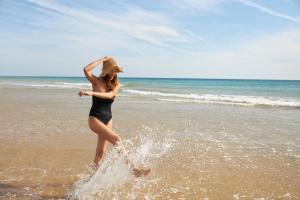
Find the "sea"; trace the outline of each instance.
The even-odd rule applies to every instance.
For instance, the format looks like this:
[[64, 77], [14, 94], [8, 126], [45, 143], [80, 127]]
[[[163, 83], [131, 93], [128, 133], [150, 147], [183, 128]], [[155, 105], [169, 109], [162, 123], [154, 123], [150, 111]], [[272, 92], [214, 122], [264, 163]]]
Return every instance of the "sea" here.
[[119, 77], [121, 87], [112, 105], [113, 125], [112, 130], [121, 137], [125, 147], [137, 165], [151, 167], [151, 172], [147, 177], [135, 178], [122, 158], [111, 144], [107, 145], [105, 156], [96, 172], [92, 172], [91, 163], [94, 157], [97, 143], [97, 135], [88, 128], [88, 115], [92, 102], [90, 96], [78, 97], [79, 90], [92, 90], [91, 85], [85, 77], [56, 77], [0, 76], [0, 199], [175, 199], [202, 200], [221, 199], [249, 199], [258, 200], [281, 199], [300, 199], [300, 80], [215, 79], [187, 78], [147, 78]]

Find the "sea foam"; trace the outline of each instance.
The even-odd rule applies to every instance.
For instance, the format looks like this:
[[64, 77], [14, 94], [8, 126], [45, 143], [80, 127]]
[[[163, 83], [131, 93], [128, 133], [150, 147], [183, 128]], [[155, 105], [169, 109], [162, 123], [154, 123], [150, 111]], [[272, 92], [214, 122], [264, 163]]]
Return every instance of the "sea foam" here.
[[[230, 104], [234, 105], [253, 106], [266, 106], [285, 107], [289, 107], [300, 108], [300, 101], [295, 99], [290, 99], [277, 97], [257, 96], [234, 95], [212, 94], [208, 94], [182, 93], [182, 94], [153, 91], [133, 90], [129, 89], [122, 90], [127, 93], [136, 94], [144, 96], [151, 96], [158, 97], [157, 99], [162, 101], [179, 102], [205, 103], [220, 104]], [[172, 97], [170, 98], [159, 98], [161, 97]]]

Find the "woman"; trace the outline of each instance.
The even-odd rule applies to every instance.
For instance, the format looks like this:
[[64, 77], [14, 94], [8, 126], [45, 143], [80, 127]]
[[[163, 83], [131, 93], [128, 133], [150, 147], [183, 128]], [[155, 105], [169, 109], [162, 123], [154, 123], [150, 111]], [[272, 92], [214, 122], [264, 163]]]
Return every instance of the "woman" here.
[[[133, 174], [138, 177], [140, 176], [147, 175], [150, 171], [150, 169], [146, 169], [136, 166], [131, 159], [121, 143], [121, 139], [118, 134], [112, 131], [112, 120], [111, 105], [114, 101], [114, 99], [120, 87], [120, 84], [117, 77], [117, 73], [123, 72], [123, 68], [119, 67], [114, 59], [110, 56], [106, 56], [103, 58], [95, 61], [91, 63], [84, 67], [84, 73], [86, 77], [92, 84], [93, 91], [86, 91], [80, 90], [79, 96], [92, 96], [92, 101], [93, 103], [89, 113], [89, 120], [88, 118], [89, 127], [93, 132], [97, 134], [98, 138], [98, 143], [96, 149], [96, 154], [94, 159], [94, 163], [98, 169], [99, 163], [103, 157], [105, 150], [107, 142], [111, 143], [117, 148], [118, 152], [122, 154], [125, 158], [126, 163], [130, 165], [130, 168]], [[101, 63], [103, 63], [102, 73], [98, 77], [92, 74], [92, 70]]]

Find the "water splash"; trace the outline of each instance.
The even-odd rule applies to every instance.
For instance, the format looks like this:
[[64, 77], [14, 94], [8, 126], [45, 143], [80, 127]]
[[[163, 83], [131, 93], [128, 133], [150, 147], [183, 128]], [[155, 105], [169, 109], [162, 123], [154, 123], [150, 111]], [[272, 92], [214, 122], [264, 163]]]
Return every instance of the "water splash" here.
[[[119, 199], [135, 199], [142, 195], [145, 190], [155, 184], [160, 180], [158, 178], [154, 178], [150, 175], [155, 172], [155, 165], [157, 164], [158, 160], [162, 158], [172, 146], [173, 142], [174, 142], [171, 136], [171, 132], [167, 131], [163, 134], [157, 134], [157, 131], [162, 131], [161, 128], [150, 128], [144, 125], [142, 132], [135, 137], [130, 139], [124, 140], [123, 141], [125, 148], [129, 153], [133, 159], [134, 163], [140, 166], [146, 166], [152, 169], [151, 174], [146, 177], [140, 178], [135, 178], [130, 172], [129, 166], [125, 163], [124, 158], [120, 156], [120, 155], [114, 147], [110, 152], [107, 153], [100, 166], [94, 173], [92, 168], [88, 167], [87, 172], [80, 174], [80, 180], [74, 184], [74, 190], [69, 193], [69, 199]], [[161, 135], [165, 135], [162, 139]], [[148, 198], [152, 199], [149, 195]]]

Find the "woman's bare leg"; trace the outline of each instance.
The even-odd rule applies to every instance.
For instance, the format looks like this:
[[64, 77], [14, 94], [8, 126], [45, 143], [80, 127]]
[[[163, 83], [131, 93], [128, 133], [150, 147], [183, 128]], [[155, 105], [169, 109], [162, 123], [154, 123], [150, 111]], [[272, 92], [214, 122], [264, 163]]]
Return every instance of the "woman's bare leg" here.
[[98, 141], [97, 145], [96, 150], [94, 161], [94, 162], [98, 167], [99, 165], [99, 164], [102, 159], [105, 152], [106, 147], [107, 143], [107, 141], [105, 139], [101, 138], [102, 137], [98, 135]]
[[[123, 145], [120, 137], [113, 131], [112, 130], [111, 125], [107, 126], [101, 122], [97, 119], [93, 117], [89, 117], [89, 125], [92, 131], [93, 131], [97, 134], [100, 139], [111, 142], [117, 150], [118, 152], [119, 153], [125, 157], [126, 164], [128, 164], [132, 167], [135, 167], [131, 158], [128, 153], [125, 149]], [[109, 121], [108, 125], [110, 123]]]
[[[95, 163], [97, 167], [99, 167], [99, 163], [103, 158], [103, 156], [105, 152], [107, 144], [107, 140], [106, 140], [103, 138], [98, 134], [97, 133], [98, 138], [98, 142], [97, 144], [96, 151], [95, 155], [94, 162]], [[112, 118], [107, 124], [106, 126], [111, 130], [112, 130]]]
[[118, 134], [117, 134], [112, 130], [96, 118], [91, 116], [89, 118], [89, 125], [90, 129], [96, 133], [102, 138], [112, 143], [119, 153], [125, 157], [125, 160], [127, 164], [129, 164], [133, 171], [136, 176], [139, 176], [148, 174], [150, 171], [150, 169], [148, 170], [141, 169], [136, 167], [128, 153], [125, 149], [122, 143], [121, 139]]
[[[98, 138], [98, 142], [97, 144], [96, 151], [95, 155], [94, 162], [98, 167], [99, 165], [99, 163], [102, 159], [105, 152], [105, 151], [107, 144], [107, 140], [106, 140], [103, 138], [98, 134], [97, 133]], [[112, 119], [108, 122], [107, 126], [111, 131], [112, 129]]]

